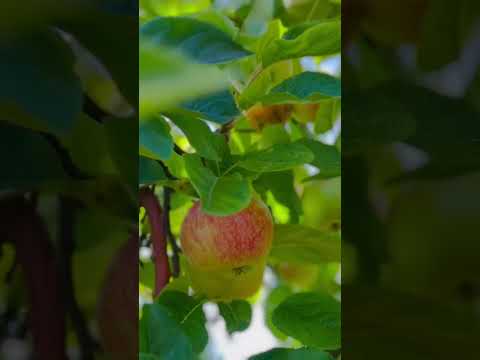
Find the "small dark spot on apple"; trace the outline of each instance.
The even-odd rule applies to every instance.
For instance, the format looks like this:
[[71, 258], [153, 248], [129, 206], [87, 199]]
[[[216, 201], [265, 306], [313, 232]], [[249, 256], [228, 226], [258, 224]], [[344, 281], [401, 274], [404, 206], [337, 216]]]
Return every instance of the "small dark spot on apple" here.
[[233, 268], [232, 271], [235, 274], [233, 275], [239, 276], [249, 271], [250, 270], [250, 266], [241, 266], [239, 267]]

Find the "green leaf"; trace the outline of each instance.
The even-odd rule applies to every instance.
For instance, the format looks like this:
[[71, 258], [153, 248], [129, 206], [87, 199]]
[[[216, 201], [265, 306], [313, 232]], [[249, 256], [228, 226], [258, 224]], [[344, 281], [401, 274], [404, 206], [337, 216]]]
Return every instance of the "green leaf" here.
[[289, 37], [297, 35], [295, 38], [287, 39], [279, 39], [272, 42], [267, 46], [262, 55], [264, 68], [265, 67], [281, 60], [298, 58], [308, 56], [320, 56], [329, 55], [340, 52], [341, 46], [341, 23], [339, 19], [329, 20], [312, 24], [308, 29], [304, 29], [299, 35], [290, 33]]
[[249, 358], [249, 360], [333, 360], [333, 358], [327, 353], [319, 350], [306, 348], [294, 349], [281, 348], [277, 348], [254, 356]]
[[186, 169], [193, 186], [199, 195], [202, 203], [202, 210], [209, 214], [219, 216], [226, 216], [238, 212], [247, 207], [251, 200], [252, 194], [250, 184], [238, 173], [228, 176], [217, 177], [212, 171], [203, 165], [200, 157], [194, 154], [184, 155]]
[[[112, 174], [116, 174], [116, 168], [113, 162], [108, 145], [107, 138], [106, 126], [94, 120], [85, 114], [82, 113], [77, 119], [72, 130], [65, 136], [59, 139], [68, 150], [75, 165], [84, 172], [91, 175]], [[88, 141], [88, 146], [85, 145]]]
[[150, 354], [158, 357], [163, 360], [193, 360], [195, 357], [192, 345], [188, 337], [173, 316], [165, 306], [158, 304], [148, 304], [143, 307], [142, 319], [140, 321], [140, 352]]
[[5, 119], [33, 128], [51, 132], [58, 135], [63, 135], [71, 131], [77, 118], [81, 111], [83, 102], [81, 85], [73, 70], [73, 57], [70, 50], [57, 34], [50, 30], [44, 30], [9, 40], [3, 39], [0, 49], [0, 76], [2, 83], [0, 90], [0, 108]]
[[156, 161], [145, 157], [140, 155], [139, 160], [139, 184], [146, 185], [151, 184], [155, 184], [163, 180], [168, 180], [163, 169], [160, 164]]
[[166, 291], [161, 294], [157, 301], [158, 304], [165, 306], [176, 321], [185, 334], [189, 337], [195, 352], [199, 353], [203, 351], [208, 342], [208, 334], [205, 326], [206, 320], [201, 306], [203, 302], [193, 298], [182, 292], [176, 291]]
[[167, 167], [169, 171], [174, 177], [179, 178], [186, 178], [187, 174], [185, 169], [184, 158], [180, 155], [175, 152], [173, 152], [170, 160], [165, 160], [164, 163]]
[[417, 55], [419, 66], [426, 71], [435, 71], [459, 58], [462, 38], [461, 38], [459, 21], [462, 7], [459, 3], [448, 1], [432, 1], [427, 7], [427, 11], [423, 21], [422, 31], [420, 41], [418, 46]]
[[140, 113], [144, 116], [162, 111], [177, 105], [184, 101], [191, 100], [197, 97], [221, 90], [227, 87], [227, 80], [222, 71], [214, 66], [197, 64], [193, 64], [184, 57], [171, 50], [165, 48], [157, 47], [141, 42], [139, 54], [140, 68], [139, 80], [140, 86], [139, 90], [140, 96]]
[[265, 303], [265, 322], [268, 327], [273, 334], [282, 341], [286, 340], [287, 336], [280, 331], [273, 325], [272, 318], [273, 313], [277, 306], [281, 303], [288, 297], [292, 295], [293, 293], [292, 289], [288, 286], [278, 286], [269, 293]]
[[220, 161], [222, 158], [227, 146], [223, 136], [212, 132], [208, 126], [202, 120], [194, 118], [184, 114], [176, 113], [167, 114], [168, 118], [180, 128], [187, 138], [192, 147], [194, 147], [197, 153], [204, 158], [216, 161]]
[[261, 136], [258, 142], [259, 150], [262, 150], [270, 147], [276, 144], [283, 144], [290, 143], [290, 136], [284, 125], [285, 124], [270, 124], [266, 126], [261, 130]]
[[136, 135], [131, 136], [138, 133], [138, 125], [137, 118], [109, 118], [106, 122], [107, 143], [113, 161], [117, 169], [123, 180], [127, 182], [136, 200], [136, 194], [138, 186], [138, 157], [137, 153], [138, 149], [138, 139]]
[[251, 305], [247, 301], [241, 300], [236, 300], [229, 303], [222, 303], [224, 302], [218, 304], [221, 316], [223, 317], [226, 323], [227, 330], [229, 334], [236, 332], [242, 331], [246, 330], [249, 326], [251, 322], [252, 316], [252, 312]]
[[265, 195], [269, 190], [277, 202], [287, 207], [290, 211], [290, 222], [294, 223], [298, 223], [300, 214], [302, 213], [302, 207], [300, 199], [295, 190], [294, 183], [294, 177], [292, 171], [284, 171], [286, 172], [266, 173], [262, 174], [254, 183], [255, 190]]
[[232, 41], [228, 35], [212, 25], [191, 18], [181, 17], [159, 17], [141, 26], [140, 35], [142, 39], [149, 40], [156, 45], [174, 47], [179, 49], [197, 62], [205, 64], [222, 64], [251, 55], [250, 53], [239, 45]]
[[246, 109], [255, 104], [273, 88], [294, 75], [303, 72], [302, 68], [297, 60], [290, 61], [289, 59], [272, 65], [262, 71], [247, 85], [238, 98], [238, 104], [242, 109]]
[[139, 356], [140, 360], [161, 360], [158, 356], [151, 354], [144, 353], [140, 353]]
[[321, 142], [310, 139], [304, 139], [297, 142], [308, 148], [314, 155], [314, 159], [310, 163], [314, 166], [318, 168], [320, 172], [316, 177], [324, 179], [326, 178], [337, 177], [341, 175], [341, 154], [335, 146], [323, 144]]
[[329, 233], [300, 225], [292, 224], [287, 224], [283, 225], [275, 225], [274, 239], [270, 255], [270, 257], [276, 260], [290, 262], [311, 263], [315, 264], [329, 262], [340, 262], [341, 254], [341, 248], [340, 235], [337, 233]]
[[153, 14], [150, 16], [176, 16], [182, 14], [188, 14], [192, 13], [195, 15], [197, 12], [207, 10], [210, 6], [210, 0], [197, 0], [193, 1], [189, 0], [165, 0], [160, 2], [148, 0], [150, 1], [140, 0], [140, 6], [142, 10], [146, 10], [148, 14]]
[[315, 120], [315, 133], [324, 133], [330, 130], [333, 126], [340, 112], [341, 104], [339, 99], [332, 99], [328, 100], [320, 101]]
[[315, 72], [309, 72], [307, 71], [292, 77], [275, 86], [268, 94], [258, 99], [261, 103], [269, 105], [273, 104], [294, 103], [304, 103], [317, 102], [321, 100], [332, 98], [339, 98], [341, 95], [341, 81], [337, 78], [326, 74]]
[[270, 22], [269, 21], [267, 28], [265, 32], [259, 40], [257, 46], [256, 52], [258, 56], [261, 63], [261, 54], [263, 54], [264, 50], [272, 41], [277, 40], [281, 37], [282, 27], [283, 27], [282, 23], [280, 19], [276, 19]]
[[387, 144], [396, 141], [403, 141], [415, 134], [417, 125], [416, 119], [404, 104], [396, 98], [392, 96], [388, 96], [377, 90], [366, 93], [352, 93], [347, 95], [347, 100], [345, 100], [348, 105], [342, 109], [343, 116], [348, 119], [348, 131], [343, 133], [342, 140], [344, 148], [347, 152], [359, 151], [377, 145]]
[[195, 13], [189, 16], [200, 21], [204, 23], [208, 23], [222, 31], [227, 34], [230, 38], [234, 39], [238, 34], [239, 30], [235, 23], [226, 15], [219, 10], [215, 8], [210, 8], [210, 9], [200, 12]]
[[267, 149], [257, 152], [247, 153], [237, 165], [241, 167], [254, 172], [271, 172], [287, 170], [303, 164], [311, 162], [314, 158], [312, 152], [306, 147], [302, 145], [293, 143], [294, 144], [277, 144]]
[[169, 160], [173, 152], [173, 141], [170, 134], [170, 130], [169, 126], [163, 118], [157, 116], [157, 117], [141, 120], [139, 126], [139, 140], [140, 154], [147, 157], [158, 160]]
[[105, 9], [101, 2], [86, 2], [89, 4], [84, 5], [81, 12], [79, 10], [76, 16], [67, 16], [57, 24], [61, 29], [73, 35], [78, 41], [101, 61], [111, 74], [119, 88], [121, 93], [127, 98], [130, 105], [135, 107], [138, 103], [138, 73], [131, 70], [137, 68], [138, 64], [138, 54], [132, 51], [131, 44], [138, 43], [138, 20], [136, 16], [115, 11]]
[[300, 341], [307, 346], [311, 346], [315, 348], [333, 350], [341, 347], [341, 310], [340, 303], [329, 295], [317, 293], [300, 293], [291, 296], [279, 305], [275, 310], [272, 317], [272, 321], [276, 327], [286, 334]]
[[226, 90], [205, 96], [183, 103], [181, 107], [195, 113], [200, 118], [220, 124], [225, 124], [231, 121], [240, 114], [232, 94], [227, 90]]
[[49, 182], [67, 180], [68, 178], [64, 171], [59, 157], [54, 149], [45, 138], [39, 134], [29, 130], [0, 122], [0, 162], [2, 165], [2, 169], [0, 177], [0, 188], [4, 190], [12, 188], [15, 189], [31, 189], [45, 184]]

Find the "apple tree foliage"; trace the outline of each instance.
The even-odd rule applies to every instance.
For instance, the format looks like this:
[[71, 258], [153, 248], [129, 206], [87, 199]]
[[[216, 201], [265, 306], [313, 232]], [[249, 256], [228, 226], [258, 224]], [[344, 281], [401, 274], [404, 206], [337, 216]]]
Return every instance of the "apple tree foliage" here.
[[[0, 160], [2, 167], [0, 178], [0, 211], [2, 218], [0, 226], [0, 339], [3, 357], [10, 358], [7, 345], [3, 346], [3, 339], [11, 338], [30, 349], [36, 357], [46, 359], [64, 359], [68, 350], [77, 350], [84, 359], [100, 358], [100, 347], [106, 355], [110, 349], [104, 340], [118, 336], [118, 324], [127, 320], [133, 323], [128, 341], [123, 341], [123, 350], [128, 355], [136, 354], [136, 306], [124, 307], [122, 295], [112, 302], [112, 295], [127, 287], [136, 304], [136, 287], [127, 286], [127, 282], [137, 282], [137, 266], [120, 268], [121, 276], [112, 276], [114, 283], [105, 284], [108, 269], [118, 249], [124, 245], [137, 225], [137, 124], [138, 84], [136, 47], [138, 30], [137, 8], [134, 1], [15, 1], [5, 0], [0, 3]], [[101, 300], [111, 304], [108, 312], [99, 311]], [[106, 287], [113, 291], [100, 300]], [[99, 329], [93, 336], [93, 328]]]
[[[194, 201], [200, 200], [204, 211], [215, 216], [233, 215], [247, 207], [254, 195], [260, 196], [270, 209], [275, 223], [273, 244], [268, 261], [268, 275], [260, 291], [251, 298], [216, 304], [230, 334], [249, 328], [254, 305], [265, 309], [265, 323], [278, 340], [279, 348], [251, 357], [257, 359], [334, 359], [340, 352], [340, 288], [338, 278], [340, 263], [340, 119], [341, 83], [339, 71], [327, 71], [326, 64], [338, 63], [341, 46], [340, 0], [296, 0], [174, 1], [140, 0], [140, 56], [139, 183], [145, 199], [139, 212], [141, 246], [140, 259], [140, 359], [209, 359], [208, 330], [212, 320], [202, 311], [206, 300], [192, 293], [179, 244], [180, 226]], [[292, 110], [256, 128], [247, 116], [251, 106], [282, 106]]]

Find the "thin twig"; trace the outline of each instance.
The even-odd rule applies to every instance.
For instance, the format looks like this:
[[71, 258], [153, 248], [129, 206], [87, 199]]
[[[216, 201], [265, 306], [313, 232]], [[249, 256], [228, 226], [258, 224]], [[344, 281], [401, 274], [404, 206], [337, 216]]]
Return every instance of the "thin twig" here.
[[250, 77], [247, 81], [245, 87], [246, 88], [255, 81], [260, 74], [261, 74], [264, 69], [263, 70], [263, 65], [260, 63], [259, 63], [253, 72]]
[[171, 195], [173, 190], [165, 186], [164, 191], [164, 208], [163, 217], [165, 233], [168, 241], [172, 249], [173, 254], [172, 255], [172, 268], [173, 266], [172, 273], [173, 277], [178, 277], [180, 273], [180, 263], [179, 254], [181, 251], [176, 241], [176, 240], [171, 231], [170, 217], [169, 217], [171, 206]]
[[222, 125], [218, 132], [226, 138], [224, 139], [228, 142], [230, 139], [230, 132], [233, 128], [235, 125], [235, 120], [233, 120], [223, 125]]
[[51, 134], [47, 133], [40, 133], [50, 144], [55, 150], [58, 156], [63, 168], [68, 175], [75, 179], [82, 180], [88, 180], [92, 179], [92, 177], [79, 168], [77, 166], [73, 161], [69, 152], [65, 147], [60, 141], [60, 140]]

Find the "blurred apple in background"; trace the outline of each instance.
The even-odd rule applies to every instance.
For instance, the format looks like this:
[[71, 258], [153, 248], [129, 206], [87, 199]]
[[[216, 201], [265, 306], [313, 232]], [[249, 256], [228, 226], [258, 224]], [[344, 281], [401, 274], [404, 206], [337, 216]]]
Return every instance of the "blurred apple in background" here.
[[262, 129], [265, 125], [272, 124], [276, 124], [283, 123], [289, 120], [291, 116], [293, 108], [291, 105], [280, 105], [264, 106], [257, 104], [252, 107], [246, 112], [246, 116], [250, 123], [253, 128], [258, 129]]
[[304, 224], [311, 227], [323, 230], [331, 230], [335, 231], [340, 229], [341, 225], [341, 178], [331, 178], [333, 179], [318, 180], [307, 183], [303, 192], [302, 201], [304, 213]]
[[448, 301], [460, 298], [465, 288], [479, 288], [480, 254], [479, 222], [480, 216], [480, 173], [450, 179], [430, 181], [418, 181], [405, 184], [394, 200], [388, 222], [388, 240], [390, 263], [385, 269], [384, 280], [386, 284]]
[[317, 279], [319, 271], [318, 265], [314, 264], [302, 264], [282, 262], [275, 266], [275, 268], [281, 279], [294, 286], [302, 290], [307, 290], [311, 288], [315, 283]]

